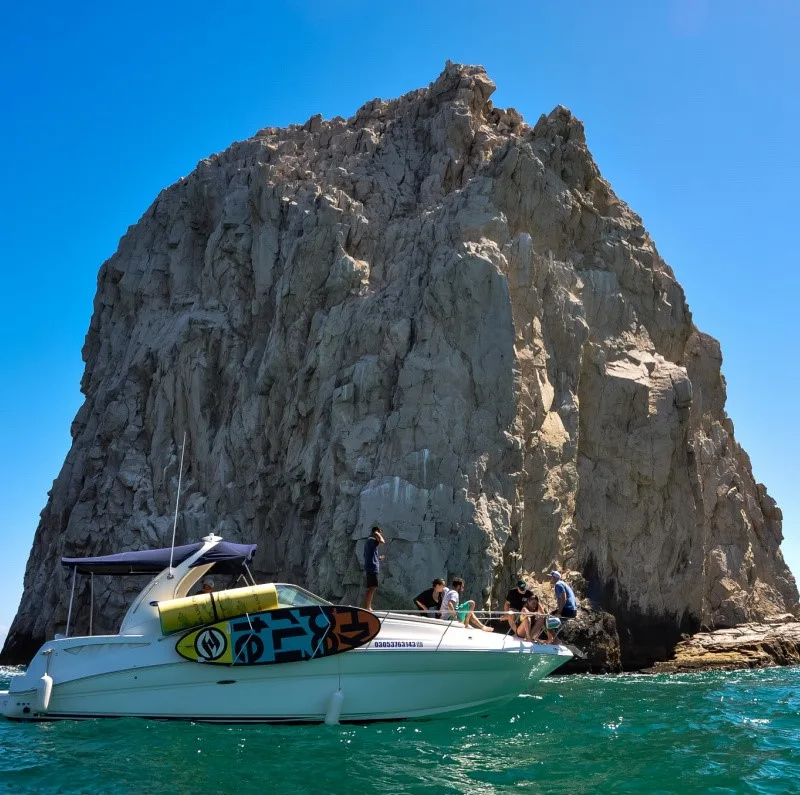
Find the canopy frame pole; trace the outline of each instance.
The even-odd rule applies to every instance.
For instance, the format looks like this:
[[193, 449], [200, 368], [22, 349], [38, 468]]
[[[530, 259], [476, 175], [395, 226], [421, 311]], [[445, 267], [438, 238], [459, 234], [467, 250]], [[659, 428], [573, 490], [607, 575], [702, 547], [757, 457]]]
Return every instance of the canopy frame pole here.
[[89, 635], [92, 636], [93, 634], [93, 612], [94, 590], [94, 572], [92, 572], [90, 579], [90, 604], [89, 627]]
[[243, 565], [245, 570], [249, 576], [252, 585], [256, 585], [256, 582], [249, 568], [245, 562]]
[[66, 624], [65, 636], [69, 637], [70, 628], [71, 624], [71, 619], [74, 597], [77, 569], [76, 565], [73, 569], [73, 573], [70, 597], [68, 612], [67, 625]]
[[172, 539], [170, 554], [170, 558], [168, 579], [175, 578], [172, 572], [173, 556], [175, 543], [177, 523], [182, 477], [186, 438], [186, 431], [184, 431], [180, 462], [178, 486], [177, 490]]

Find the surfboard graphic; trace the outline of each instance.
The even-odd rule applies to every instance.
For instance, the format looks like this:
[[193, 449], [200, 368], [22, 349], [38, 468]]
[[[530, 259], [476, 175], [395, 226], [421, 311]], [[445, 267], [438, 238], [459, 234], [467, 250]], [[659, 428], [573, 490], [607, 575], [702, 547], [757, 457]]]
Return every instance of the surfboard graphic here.
[[311, 605], [282, 608], [252, 614], [216, 623], [187, 633], [177, 641], [176, 652], [190, 661], [229, 665], [262, 665], [302, 661], [344, 652], [366, 644], [376, 636], [380, 629], [380, 621], [373, 613], [359, 608], [333, 605]]

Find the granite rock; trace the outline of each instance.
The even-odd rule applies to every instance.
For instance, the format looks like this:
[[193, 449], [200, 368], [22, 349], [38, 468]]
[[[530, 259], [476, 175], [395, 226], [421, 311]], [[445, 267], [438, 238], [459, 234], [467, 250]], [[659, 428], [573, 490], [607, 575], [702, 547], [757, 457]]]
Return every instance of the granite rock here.
[[[615, 616], [623, 664], [641, 665], [668, 655], [682, 633], [796, 612], [797, 587], [780, 554], [781, 513], [754, 475], [727, 416], [719, 344], [695, 328], [682, 290], [635, 213], [616, 197], [589, 154], [582, 123], [560, 105], [530, 127], [516, 111], [492, 105], [494, 85], [482, 68], [449, 64], [431, 85], [392, 101], [372, 100], [349, 119], [312, 117], [304, 125], [265, 129], [200, 162], [193, 172], [163, 191], [100, 269], [93, 314], [84, 348], [83, 404], [72, 425], [73, 444], [42, 513], [25, 575], [24, 596], [3, 652], [4, 661], [25, 661], [44, 638], [64, 628], [70, 584], [58, 558], [169, 545], [184, 432], [187, 442], [177, 541], [193, 541], [212, 530], [233, 541], [257, 541], [256, 574], [296, 582], [337, 601], [357, 602], [362, 594], [360, 548], [373, 522], [385, 528], [387, 562], [375, 605], [409, 607], [409, 598], [436, 576], [462, 575], [479, 606], [496, 605], [519, 570], [541, 573], [555, 567], [576, 571], [588, 603]], [[138, 584], [97, 577], [95, 631], [114, 631]], [[77, 630], [87, 629], [89, 584], [82, 582], [75, 597]]]

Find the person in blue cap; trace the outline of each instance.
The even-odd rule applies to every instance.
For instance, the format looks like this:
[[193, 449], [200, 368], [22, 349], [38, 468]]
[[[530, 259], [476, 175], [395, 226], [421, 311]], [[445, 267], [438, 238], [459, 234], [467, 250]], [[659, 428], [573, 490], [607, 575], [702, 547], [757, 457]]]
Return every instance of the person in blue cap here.
[[553, 571], [549, 574], [552, 587], [553, 585], [557, 606], [551, 614], [564, 618], [574, 618], [577, 614], [577, 602], [572, 588], [563, 580], [559, 571]]

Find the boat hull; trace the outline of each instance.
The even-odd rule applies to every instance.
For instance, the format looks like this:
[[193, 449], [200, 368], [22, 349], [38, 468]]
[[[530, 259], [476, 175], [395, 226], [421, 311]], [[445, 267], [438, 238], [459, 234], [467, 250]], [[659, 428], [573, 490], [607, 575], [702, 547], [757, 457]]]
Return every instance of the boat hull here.
[[[13, 678], [9, 694], [0, 696], [0, 708], [10, 718], [44, 720], [108, 717], [137, 717], [227, 722], [320, 722], [394, 720], [477, 713], [506, 703], [572, 657], [564, 647], [538, 645], [448, 626], [440, 621], [386, 619], [378, 637], [367, 646], [334, 656], [269, 666], [220, 666], [180, 659], [169, 639], [125, 643], [121, 637], [84, 639], [84, 645], [51, 646], [49, 662], [41, 651], [24, 676]], [[40, 678], [48, 670], [53, 678], [46, 710], [41, 708]], [[118, 666], [123, 657], [129, 663], [123, 670]]]

